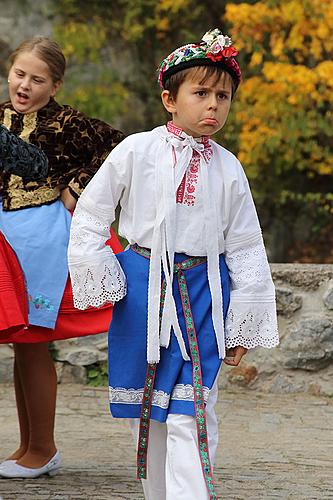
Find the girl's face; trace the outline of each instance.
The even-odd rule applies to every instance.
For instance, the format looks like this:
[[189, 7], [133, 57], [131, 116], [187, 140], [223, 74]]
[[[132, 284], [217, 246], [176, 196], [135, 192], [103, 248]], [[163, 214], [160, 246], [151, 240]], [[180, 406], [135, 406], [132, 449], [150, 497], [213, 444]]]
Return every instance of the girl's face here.
[[61, 84], [61, 81], [54, 83], [51, 77], [49, 66], [42, 60], [38, 56], [34, 51], [19, 53], [15, 59], [8, 76], [9, 92], [10, 99], [14, 108], [17, 112], [25, 114], [37, 111], [46, 105], [49, 101], [55, 95]]

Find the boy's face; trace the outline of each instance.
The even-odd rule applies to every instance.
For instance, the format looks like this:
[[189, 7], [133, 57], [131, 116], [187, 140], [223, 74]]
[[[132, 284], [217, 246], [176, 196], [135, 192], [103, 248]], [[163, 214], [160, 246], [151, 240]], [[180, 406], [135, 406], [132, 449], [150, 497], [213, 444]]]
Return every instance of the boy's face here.
[[232, 95], [232, 86], [231, 77], [227, 74], [222, 74], [220, 79], [217, 82], [215, 74], [201, 85], [202, 73], [198, 71], [193, 74], [189, 73], [184, 81], [180, 86], [176, 99], [170, 96], [169, 91], [165, 90], [162, 93], [162, 101], [168, 112], [172, 113], [173, 119], [173, 123], [184, 130], [189, 135], [195, 137], [199, 137], [203, 135], [212, 135], [219, 131], [224, 125], [227, 119], [230, 108]]

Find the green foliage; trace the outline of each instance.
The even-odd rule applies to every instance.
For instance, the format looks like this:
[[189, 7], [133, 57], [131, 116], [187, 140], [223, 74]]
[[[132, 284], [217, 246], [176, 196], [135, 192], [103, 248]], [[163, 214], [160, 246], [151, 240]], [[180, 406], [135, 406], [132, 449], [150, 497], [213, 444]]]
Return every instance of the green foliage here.
[[[95, 0], [88, 2], [81, 0], [54, 0], [53, 9], [59, 21], [54, 31], [54, 35], [64, 49], [69, 62], [69, 70], [66, 78], [62, 97], [70, 104], [78, 106], [81, 110], [110, 121], [115, 120], [126, 133], [150, 128], [165, 121], [166, 116], [160, 103], [159, 88], [156, 82], [156, 69], [161, 60], [177, 45], [200, 38], [203, 33], [213, 25], [222, 25], [225, 1], [212, 0], [208, 8], [199, 0], [114, 0], [110, 2]], [[101, 67], [104, 67], [104, 80], [98, 78]], [[95, 85], [100, 88], [100, 92], [94, 90]], [[112, 87], [113, 82], [117, 83], [116, 88]], [[130, 114], [126, 114], [129, 108]]]
[[97, 71], [93, 71], [94, 79], [92, 82], [89, 78], [83, 79], [80, 70], [78, 71], [72, 71], [70, 77], [58, 96], [60, 101], [71, 105], [83, 111], [89, 115], [105, 120], [107, 122], [114, 124], [119, 116], [128, 112], [128, 105], [129, 93], [124, 84], [114, 78], [110, 71], [104, 71], [100, 73]]
[[54, 35], [61, 45], [66, 58], [70, 61], [72, 59], [80, 64], [86, 63], [87, 61], [94, 62], [99, 62], [100, 58], [100, 51], [105, 43], [106, 42], [107, 32], [106, 28], [102, 20], [97, 17], [88, 22], [70, 21], [64, 25], [56, 26], [54, 30]]
[[91, 386], [97, 387], [98, 386], [108, 386], [108, 365], [106, 360], [105, 362], [97, 363], [88, 366], [87, 369], [87, 384]]

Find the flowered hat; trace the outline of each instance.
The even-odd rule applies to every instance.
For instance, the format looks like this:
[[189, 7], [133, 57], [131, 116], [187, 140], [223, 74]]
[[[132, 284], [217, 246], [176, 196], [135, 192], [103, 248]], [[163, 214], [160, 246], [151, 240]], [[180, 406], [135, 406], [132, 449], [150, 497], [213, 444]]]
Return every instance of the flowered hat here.
[[178, 48], [175, 50], [163, 60], [158, 69], [158, 82], [163, 89], [166, 82], [173, 74], [185, 69], [196, 66], [220, 66], [226, 70], [232, 78], [237, 89], [241, 79], [241, 73], [240, 68], [235, 58], [238, 52], [232, 45], [231, 37], [222, 34], [220, 30], [216, 28], [205, 33], [202, 38], [201, 42], [188, 44]]

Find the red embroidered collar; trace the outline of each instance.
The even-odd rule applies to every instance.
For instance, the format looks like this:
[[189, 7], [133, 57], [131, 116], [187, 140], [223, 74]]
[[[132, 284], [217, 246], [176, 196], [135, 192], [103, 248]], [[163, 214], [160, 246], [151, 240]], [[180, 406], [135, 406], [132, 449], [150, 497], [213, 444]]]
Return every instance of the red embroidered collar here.
[[[180, 138], [182, 137], [184, 132], [183, 129], [177, 126], [171, 121], [168, 121], [166, 125], [168, 131], [173, 134]], [[205, 147], [208, 147], [209, 145], [209, 141], [210, 137], [208, 136], [202, 136], [198, 142], [199, 142], [203, 143]]]

